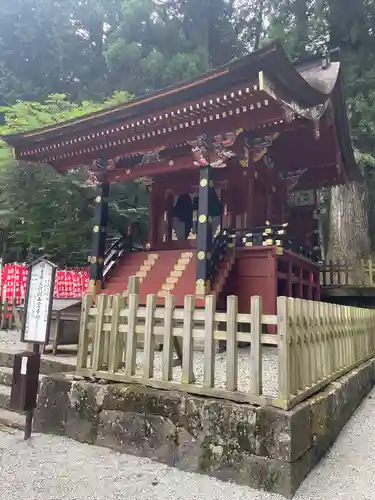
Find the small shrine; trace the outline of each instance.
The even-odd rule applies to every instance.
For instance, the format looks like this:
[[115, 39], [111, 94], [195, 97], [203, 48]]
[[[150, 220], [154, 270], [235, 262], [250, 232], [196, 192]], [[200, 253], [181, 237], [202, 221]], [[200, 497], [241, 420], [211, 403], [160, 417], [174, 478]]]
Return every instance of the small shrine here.
[[[224, 307], [227, 295], [238, 295], [240, 311], [249, 312], [250, 296], [261, 295], [265, 314], [275, 314], [278, 294], [315, 300], [320, 298], [319, 189], [360, 179], [361, 173], [354, 159], [343, 95], [340, 63], [334, 55], [293, 65], [280, 45], [273, 43], [263, 49], [196, 78], [118, 106], [40, 130], [7, 136], [3, 139], [14, 148], [18, 160], [52, 165], [60, 174], [72, 168], [83, 168], [97, 188], [90, 267], [91, 293], [123, 293], [131, 275], [140, 277], [140, 296], [143, 301], [147, 294], [156, 294], [160, 304], [168, 293], [174, 294], [178, 305], [183, 305], [185, 295], [195, 295], [197, 307], [203, 306], [205, 294], [216, 294], [219, 308]], [[108, 255], [106, 240], [110, 184], [144, 179], [149, 195], [149, 218], [148, 239], [143, 250], [122, 252], [107, 271]]]

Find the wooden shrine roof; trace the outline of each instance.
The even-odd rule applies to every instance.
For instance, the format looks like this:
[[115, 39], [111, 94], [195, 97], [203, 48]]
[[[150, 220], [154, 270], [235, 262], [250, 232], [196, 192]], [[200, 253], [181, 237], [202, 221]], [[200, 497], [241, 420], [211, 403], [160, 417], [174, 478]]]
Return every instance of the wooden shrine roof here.
[[[359, 171], [354, 161], [342, 89], [340, 66], [338, 62], [322, 65], [322, 60], [316, 60], [296, 66], [290, 61], [282, 47], [275, 42], [264, 48], [201, 76], [117, 106], [62, 123], [29, 132], [6, 135], [2, 137], [15, 151], [15, 157], [20, 160], [51, 164], [57, 171], [62, 172], [73, 167], [92, 164], [97, 158], [108, 160], [129, 160], [134, 170], [132, 177], [150, 175], [155, 165], [144, 165], [142, 158], [150, 152], [183, 149], [204, 132], [212, 135], [241, 129], [249, 131], [278, 129], [284, 125], [286, 109], [303, 122], [316, 113], [323, 115], [327, 109], [331, 109], [336, 129], [339, 155], [342, 159], [348, 178], [355, 178]], [[181, 164], [188, 161], [188, 156], [180, 158]]]

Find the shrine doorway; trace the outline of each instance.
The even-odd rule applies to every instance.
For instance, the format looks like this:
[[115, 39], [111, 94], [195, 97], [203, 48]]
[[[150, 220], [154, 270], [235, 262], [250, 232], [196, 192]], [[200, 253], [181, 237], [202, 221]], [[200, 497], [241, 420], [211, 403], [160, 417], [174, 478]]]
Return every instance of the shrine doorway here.
[[[170, 238], [172, 242], [192, 241], [196, 240], [198, 219], [199, 201], [198, 188], [189, 193], [185, 193], [174, 195], [173, 204], [169, 215], [171, 219], [171, 233]], [[212, 210], [211, 212], [213, 231], [213, 238], [218, 235], [222, 227], [223, 205], [221, 198], [221, 189], [212, 189], [212, 199], [210, 205]]]

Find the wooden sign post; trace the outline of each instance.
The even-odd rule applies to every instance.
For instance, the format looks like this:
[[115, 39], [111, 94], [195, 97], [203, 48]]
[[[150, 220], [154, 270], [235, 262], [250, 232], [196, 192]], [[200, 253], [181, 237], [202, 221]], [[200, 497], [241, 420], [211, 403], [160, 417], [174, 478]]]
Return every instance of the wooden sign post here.
[[34, 409], [36, 408], [40, 367], [41, 348], [48, 340], [50, 327], [56, 266], [45, 259], [40, 259], [32, 263], [29, 269], [27, 291], [26, 295], [24, 316], [21, 333], [21, 341], [27, 343], [32, 346], [32, 350], [15, 355], [11, 400], [11, 408], [26, 411], [25, 434], [25, 440], [29, 438], [31, 434]]

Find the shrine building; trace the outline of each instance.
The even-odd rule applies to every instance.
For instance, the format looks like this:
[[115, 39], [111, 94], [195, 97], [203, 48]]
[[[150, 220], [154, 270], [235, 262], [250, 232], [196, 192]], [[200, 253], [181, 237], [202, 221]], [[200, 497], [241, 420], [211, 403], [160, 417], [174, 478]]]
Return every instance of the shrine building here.
[[[185, 295], [195, 295], [197, 307], [204, 306], [205, 294], [216, 295], [219, 310], [228, 295], [238, 295], [239, 312], [249, 312], [251, 296], [262, 295], [264, 314], [275, 314], [277, 295], [317, 300], [320, 296], [319, 189], [360, 180], [361, 172], [354, 159], [344, 99], [341, 69], [334, 53], [324, 59], [314, 59], [293, 65], [280, 45], [273, 43], [260, 50], [196, 78], [111, 108], [40, 130], [4, 136], [4, 140], [13, 147], [17, 160], [50, 165], [61, 174], [73, 168], [85, 169], [95, 181], [97, 189], [93, 228], [92, 250], [89, 257], [91, 292], [121, 293], [126, 290], [129, 276], [140, 277], [140, 301], [145, 304], [146, 294], [156, 294], [161, 305], [168, 293], [175, 294], [177, 306], [183, 306]], [[143, 178], [149, 194], [148, 239], [141, 250], [115, 244], [108, 248], [106, 241], [110, 184]]]

